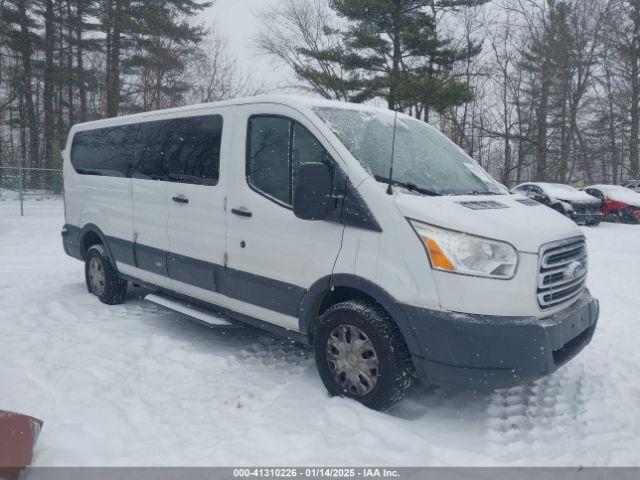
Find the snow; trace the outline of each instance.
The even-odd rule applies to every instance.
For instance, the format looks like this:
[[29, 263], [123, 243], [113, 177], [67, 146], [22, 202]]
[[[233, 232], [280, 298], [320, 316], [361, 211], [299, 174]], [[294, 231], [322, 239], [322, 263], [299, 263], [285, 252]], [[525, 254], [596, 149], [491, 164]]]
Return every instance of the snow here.
[[539, 186], [550, 197], [555, 199], [567, 201], [593, 201], [594, 197], [571, 186], [562, 184], [546, 183], [536, 183], [535, 185]]
[[28, 413], [45, 421], [33, 463], [40, 466], [223, 465], [539, 465], [640, 465], [640, 383], [638, 379], [640, 324], [636, 315], [640, 307], [640, 247], [638, 226], [606, 224], [585, 230], [590, 252], [590, 287], [603, 306], [600, 325], [591, 346], [554, 375], [525, 386], [484, 393], [420, 386], [390, 413], [373, 412], [350, 400], [328, 397], [314, 368], [312, 350], [244, 326], [208, 328], [140, 299], [145, 292], [135, 289], [121, 306], [107, 307], [85, 291], [82, 263], [65, 256], [61, 248], [62, 205], [51, 201], [31, 207], [21, 219], [18, 211], [0, 211], [0, 251], [2, 255], [0, 286], [0, 408]]
[[640, 207], [640, 194], [626, 187], [614, 185], [594, 185], [584, 188], [591, 188], [601, 190], [606, 196], [612, 200], [621, 202], [631, 206]]

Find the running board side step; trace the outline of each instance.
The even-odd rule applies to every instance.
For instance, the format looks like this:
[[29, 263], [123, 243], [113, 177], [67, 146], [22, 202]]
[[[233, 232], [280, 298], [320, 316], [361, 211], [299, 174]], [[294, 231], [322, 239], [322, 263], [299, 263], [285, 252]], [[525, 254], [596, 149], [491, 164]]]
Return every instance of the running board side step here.
[[217, 314], [189, 304], [182, 301], [157, 294], [148, 294], [143, 298], [146, 300], [169, 309], [193, 318], [210, 325], [217, 326], [228, 326], [233, 324], [227, 320], [223, 314]]

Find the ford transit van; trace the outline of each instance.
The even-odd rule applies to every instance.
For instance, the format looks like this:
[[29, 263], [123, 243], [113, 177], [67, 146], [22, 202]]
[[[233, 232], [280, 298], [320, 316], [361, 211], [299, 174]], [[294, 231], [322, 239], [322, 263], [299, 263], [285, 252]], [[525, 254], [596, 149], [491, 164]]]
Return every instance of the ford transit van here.
[[553, 372], [589, 344], [598, 321], [599, 305], [587, 290], [587, 247], [581, 230], [568, 218], [524, 196], [511, 195], [471, 158], [434, 128], [411, 117], [367, 106], [289, 96], [265, 96], [133, 115], [76, 125], [71, 129], [64, 154], [65, 224], [62, 233], [66, 253], [85, 262], [87, 289], [108, 305], [124, 301], [128, 283], [147, 286], [152, 300], [208, 323], [239, 321], [313, 345], [318, 372], [330, 394], [351, 397], [372, 408], [385, 409], [399, 401], [417, 378], [433, 384], [493, 388], [523, 383]]

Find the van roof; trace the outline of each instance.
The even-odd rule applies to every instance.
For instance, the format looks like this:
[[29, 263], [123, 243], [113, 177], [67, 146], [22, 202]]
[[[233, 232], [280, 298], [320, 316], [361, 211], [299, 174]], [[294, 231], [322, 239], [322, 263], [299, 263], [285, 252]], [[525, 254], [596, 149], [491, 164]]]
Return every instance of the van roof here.
[[79, 123], [73, 126], [97, 126], [104, 123], [111, 123], [116, 119], [120, 121], [127, 120], [141, 119], [162, 114], [188, 112], [215, 107], [221, 107], [265, 103], [283, 104], [294, 108], [309, 109], [316, 107], [329, 107], [367, 111], [376, 112], [387, 112], [389, 110], [369, 105], [358, 104], [320, 98], [295, 95], [257, 95], [259, 96], [243, 97], [215, 102], [196, 104], [178, 107], [107, 118], [83, 123]]

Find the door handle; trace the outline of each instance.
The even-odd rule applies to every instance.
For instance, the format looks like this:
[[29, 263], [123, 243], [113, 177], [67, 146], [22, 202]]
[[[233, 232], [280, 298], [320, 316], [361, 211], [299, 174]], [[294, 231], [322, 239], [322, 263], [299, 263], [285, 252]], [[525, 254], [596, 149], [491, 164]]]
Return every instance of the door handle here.
[[172, 198], [173, 201], [178, 203], [187, 204], [189, 203], [189, 199], [187, 198], [183, 195], [181, 195], [172, 197]]
[[242, 207], [238, 209], [232, 209], [231, 212], [236, 215], [246, 217], [252, 217], [252, 212], [251, 212], [247, 209], [244, 207]]

